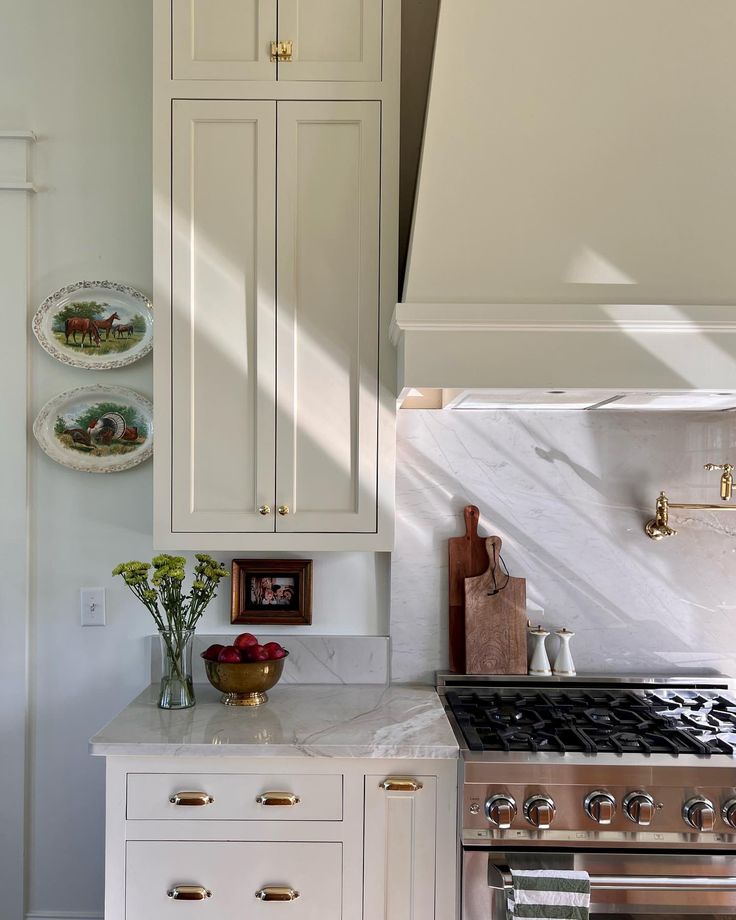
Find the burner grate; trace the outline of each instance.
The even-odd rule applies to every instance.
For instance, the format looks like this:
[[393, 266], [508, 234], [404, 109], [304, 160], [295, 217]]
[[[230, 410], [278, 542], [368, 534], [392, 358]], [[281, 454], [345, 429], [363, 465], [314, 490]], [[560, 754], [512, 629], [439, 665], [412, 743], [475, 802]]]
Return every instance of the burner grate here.
[[447, 690], [446, 698], [471, 751], [493, 750], [568, 753], [664, 754], [733, 755], [736, 751], [736, 696], [719, 692], [676, 690], [635, 691], [631, 690], [560, 688], [525, 690], [484, 688]]

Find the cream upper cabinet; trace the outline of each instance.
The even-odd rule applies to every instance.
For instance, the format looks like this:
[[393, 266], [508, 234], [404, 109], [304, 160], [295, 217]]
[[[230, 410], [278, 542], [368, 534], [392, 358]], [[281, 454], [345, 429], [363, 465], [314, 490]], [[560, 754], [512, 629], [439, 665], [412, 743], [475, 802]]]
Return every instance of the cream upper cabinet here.
[[171, 0], [171, 30], [173, 75], [175, 79], [268, 80], [276, 80], [276, 64], [271, 61], [271, 43], [277, 35], [277, 0]]
[[[377, 81], [381, 80], [382, 48], [382, 0], [172, 0], [171, 38], [174, 79], [325, 81]], [[278, 66], [272, 56], [272, 42], [290, 42], [290, 57], [280, 57]]]
[[264, 102], [176, 100], [173, 111], [172, 282], [172, 523], [174, 531], [256, 533], [377, 532], [377, 464], [380, 183], [380, 102]]
[[[389, 327], [398, 292], [398, 245], [400, 0], [154, 0], [154, 299], [156, 306], [156, 341], [154, 351], [154, 544], [160, 550], [263, 551], [389, 551], [393, 548], [396, 385], [396, 356], [390, 344]], [[271, 42], [291, 42], [292, 61], [271, 63]]]
[[380, 104], [376, 102], [285, 102], [278, 105], [277, 317], [278, 321], [277, 382], [277, 530], [285, 532], [375, 532], [377, 528], [376, 462], [377, 458], [380, 183]]
[[278, 79], [283, 80], [346, 81], [379, 81], [381, 77], [382, 0], [279, 0], [279, 40], [292, 42], [292, 59], [279, 65]]
[[275, 389], [275, 174], [276, 110], [274, 102], [208, 101], [175, 100], [173, 107], [173, 157], [171, 215], [172, 232], [171, 397], [172, 450], [171, 513], [173, 531], [263, 532], [273, 529], [273, 516], [258, 513], [259, 507], [272, 504], [275, 457], [274, 393]]

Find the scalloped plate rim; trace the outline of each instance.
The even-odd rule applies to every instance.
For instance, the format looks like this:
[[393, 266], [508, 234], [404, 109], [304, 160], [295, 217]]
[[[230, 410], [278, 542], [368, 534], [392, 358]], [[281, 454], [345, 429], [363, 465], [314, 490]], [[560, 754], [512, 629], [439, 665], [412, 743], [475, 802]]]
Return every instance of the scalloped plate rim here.
[[[33, 425], [33, 434], [38, 444], [47, 456], [56, 463], [79, 472], [103, 474], [120, 472], [133, 468], [148, 460], [152, 456], [154, 443], [153, 406], [151, 400], [129, 387], [113, 385], [86, 385], [63, 392], [47, 401], [36, 416]], [[58, 413], [58, 409], [65, 403], [71, 402], [81, 396], [93, 393], [102, 393], [109, 396], [118, 396], [123, 401], [131, 403], [147, 413], [150, 426], [150, 433], [147, 443], [138, 451], [128, 455], [128, 459], [103, 468], [84, 466], [66, 460], [67, 452], [57, 444], [53, 438], [53, 432], [49, 432], [48, 424], [52, 415]], [[70, 460], [74, 454], [68, 453]]]
[[[35, 337], [43, 349], [56, 360], [67, 365], [83, 369], [106, 370], [129, 366], [147, 355], [153, 349], [153, 304], [150, 298], [132, 286], [110, 281], [90, 281], [82, 280], [63, 286], [46, 297], [33, 316], [32, 327]], [[76, 291], [90, 290], [94, 288], [113, 291], [140, 302], [148, 314], [148, 322], [151, 333], [149, 341], [140, 349], [122, 353], [125, 357], [107, 359], [98, 361], [79, 358], [65, 350], [49, 338], [42, 324], [46, 317], [60, 301]]]

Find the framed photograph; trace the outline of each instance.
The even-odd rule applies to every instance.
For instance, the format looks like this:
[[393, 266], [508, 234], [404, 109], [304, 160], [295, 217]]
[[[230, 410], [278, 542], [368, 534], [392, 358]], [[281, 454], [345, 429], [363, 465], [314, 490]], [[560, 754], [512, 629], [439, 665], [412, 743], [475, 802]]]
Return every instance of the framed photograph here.
[[303, 625], [312, 625], [312, 560], [292, 560], [234, 559], [232, 563], [232, 599], [231, 622], [239, 624]]

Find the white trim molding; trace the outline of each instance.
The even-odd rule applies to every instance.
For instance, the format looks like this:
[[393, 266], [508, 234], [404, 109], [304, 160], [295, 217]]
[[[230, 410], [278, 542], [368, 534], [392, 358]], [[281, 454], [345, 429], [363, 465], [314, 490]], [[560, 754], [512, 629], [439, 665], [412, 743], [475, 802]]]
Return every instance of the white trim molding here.
[[399, 351], [399, 392], [412, 388], [565, 388], [647, 390], [733, 390], [736, 386], [736, 305], [596, 304], [489, 304], [398, 303], [391, 324], [391, 338]]
[[53, 911], [36, 911], [26, 914], [25, 920], [104, 920], [104, 916], [102, 912], [93, 912], [79, 911], [75, 912]]
[[3, 602], [0, 606], [0, 632], [13, 654], [7, 658], [0, 673], [0, 717], [4, 730], [3, 782], [5, 789], [0, 805], [0, 889], [3, 893], [2, 920], [21, 920], [24, 914], [24, 884], [25, 876], [28, 691], [27, 651], [28, 647], [29, 607], [28, 582], [29, 562], [28, 473], [27, 383], [28, 375], [30, 198], [16, 193], [21, 187], [30, 192], [30, 143], [33, 139], [32, 132], [3, 130], [0, 134], [0, 294], [5, 324], [0, 356], [0, 389], [14, 395], [3, 406], [4, 475], [0, 484], [0, 501], [4, 514], [4, 525], [0, 538], [0, 579], [3, 585]]

